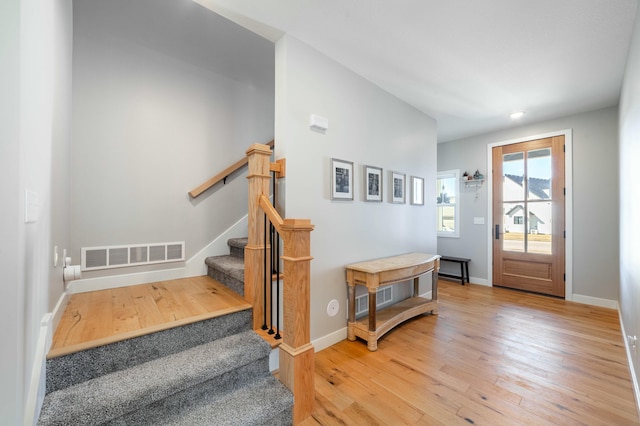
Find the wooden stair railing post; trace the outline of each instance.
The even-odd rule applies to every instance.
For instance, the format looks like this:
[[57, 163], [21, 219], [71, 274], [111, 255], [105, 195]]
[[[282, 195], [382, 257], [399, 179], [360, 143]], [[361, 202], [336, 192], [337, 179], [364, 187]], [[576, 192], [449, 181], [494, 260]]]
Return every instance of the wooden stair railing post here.
[[270, 163], [271, 151], [268, 145], [260, 144], [253, 144], [246, 152], [248, 159], [248, 174], [247, 178], [249, 182], [248, 197], [248, 243], [245, 248], [244, 261], [244, 297], [253, 307], [253, 329], [259, 329], [262, 325], [262, 319], [266, 309], [270, 304], [270, 291], [266, 294], [268, 302], [264, 307], [264, 289], [263, 285], [264, 273], [262, 266], [264, 253], [269, 248], [265, 246], [265, 237], [263, 229], [265, 212], [259, 207], [259, 197], [264, 194], [268, 197], [270, 180]]
[[283, 342], [280, 346], [279, 359], [279, 373], [281, 381], [294, 393], [294, 409], [293, 420], [295, 425], [311, 415], [315, 398], [314, 381], [314, 348], [310, 341], [310, 262], [312, 258], [310, 254], [310, 233], [314, 228], [308, 219], [284, 219], [282, 226], [282, 237], [284, 241], [283, 270], [283, 301], [284, 337]]

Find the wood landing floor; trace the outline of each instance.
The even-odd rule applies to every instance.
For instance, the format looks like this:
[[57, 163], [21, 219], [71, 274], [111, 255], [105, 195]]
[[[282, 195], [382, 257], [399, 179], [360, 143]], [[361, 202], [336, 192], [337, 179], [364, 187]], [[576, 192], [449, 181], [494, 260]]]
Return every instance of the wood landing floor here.
[[72, 294], [53, 337], [49, 358], [55, 357], [114, 342], [243, 310], [252, 307], [243, 298], [217, 281], [207, 276], [203, 276], [104, 290]]

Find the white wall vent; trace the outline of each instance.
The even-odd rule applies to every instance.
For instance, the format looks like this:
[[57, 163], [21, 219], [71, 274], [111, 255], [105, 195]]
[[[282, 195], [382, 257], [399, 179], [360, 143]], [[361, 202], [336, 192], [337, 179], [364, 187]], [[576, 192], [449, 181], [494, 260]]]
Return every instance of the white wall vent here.
[[185, 242], [173, 242], [167, 243], [141, 244], [122, 246], [113, 246], [81, 248], [81, 270], [86, 271], [153, 264], [181, 261], [185, 260]]
[[[387, 304], [392, 301], [392, 286], [387, 286], [378, 288], [376, 294], [376, 306], [377, 308], [383, 305]], [[366, 312], [368, 312], [368, 304], [369, 300], [368, 293], [356, 297], [356, 315]]]

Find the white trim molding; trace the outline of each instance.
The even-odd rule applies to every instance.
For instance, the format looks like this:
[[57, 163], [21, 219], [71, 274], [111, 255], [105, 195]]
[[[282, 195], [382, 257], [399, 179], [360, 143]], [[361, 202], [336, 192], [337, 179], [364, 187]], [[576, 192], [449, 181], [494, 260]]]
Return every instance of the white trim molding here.
[[640, 414], [640, 388], [634, 367], [633, 360], [632, 352], [628, 341], [623, 319], [622, 314], [618, 306], [619, 321], [626, 352], [628, 366], [630, 373], [635, 396], [636, 406], [639, 416]]

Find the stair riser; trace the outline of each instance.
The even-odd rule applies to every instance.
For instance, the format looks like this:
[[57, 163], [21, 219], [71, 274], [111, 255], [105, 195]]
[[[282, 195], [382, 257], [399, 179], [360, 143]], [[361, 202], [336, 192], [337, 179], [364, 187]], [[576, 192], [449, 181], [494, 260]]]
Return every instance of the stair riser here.
[[47, 360], [46, 369], [46, 393], [62, 389], [72, 385], [178, 352], [237, 333], [251, 329], [251, 310], [246, 310], [227, 315], [119, 342]]
[[247, 244], [247, 238], [232, 238], [227, 241], [231, 255], [239, 258], [244, 259], [244, 249]]
[[222, 271], [211, 266], [208, 266], [208, 276], [218, 281], [240, 295], [244, 297], [244, 282]]
[[234, 256], [244, 259], [244, 247], [240, 248], [238, 247], [230, 246], [230, 253], [233, 257]]

